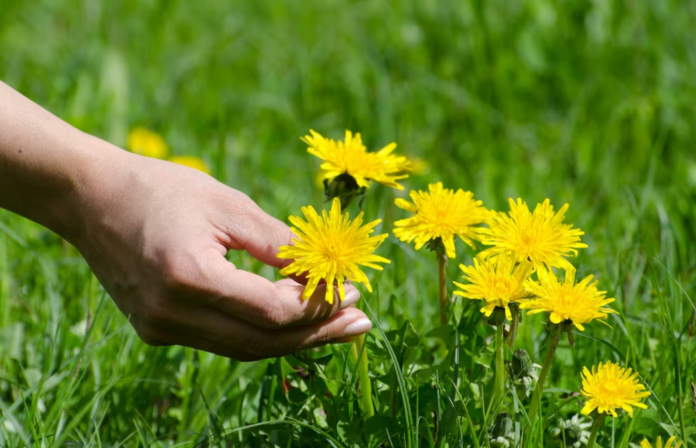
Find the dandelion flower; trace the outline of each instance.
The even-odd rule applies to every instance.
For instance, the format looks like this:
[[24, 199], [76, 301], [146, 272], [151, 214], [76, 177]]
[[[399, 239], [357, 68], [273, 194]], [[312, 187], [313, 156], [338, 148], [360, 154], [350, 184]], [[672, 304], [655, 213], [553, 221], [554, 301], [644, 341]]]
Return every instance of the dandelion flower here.
[[550, 321], [555, 324], [569, 321], [580, 330], [585, 330], [583, 325], [595, 319], [602, 321], [607, 318], [608, 314], [617, 312], [609, 308], [604, 308], [608, 303], [615, 302], [613, 298], [606, 299], [606, 291], [597, 291], [597, 281], [592, 282], [594, 276], [590, 275], [575, 285], [575, 270], [567, 271], [564, 282], [560, 282], [553, 271], [547, 271], [542, 267], [537, 273], [539, 281], [526, 280], [525, 286], [535, 298], [521, 303], [520, 308], [529, 310], [528, 315], [546, 312], [550, 313]]
[[448, 257], [455, 258], [455, 248], [454, 239], [456, 235], [474, 249], [474, 240], [480, 240], [481, 227], [474, 227], [484, 222], [488, 217], [490, 212], [482, 206], [482, 201], [474, 200], [474, 194], [460, 189], [456, 191], [443, 188], [442, 182], [429, 185], [429, 192], [419, 191], [411, 191], [410, 196], [414, 203], [400, 198], [395, 200], [395, 204], [402, 209], [412, 212], [415, 216], [395, 222], [394, 235], [401, 240], [409, 243], [415, 240], [415, 249], [418, 250], [430, 241], [441, 239]]
[[289, 219], [293, 225], [292, 230], [299, 238], [292, 240], [296, 245], [280, 247], [278, 258], [295, 260], [281, 271], [281, 275], [305, 274], [309, 280], [302, 296], [307, 300], [312, 295], [321, 280], [325, 280], [327, 285], [326, 302], [333, 303], [334, 294], [333, 285], [335, 279], [338, 283], [340, 300], [345, 298], [344, 285], [345, 279], [365, 284], [370, 292], [372, 291], [368, 278], [361, 269], [361, 265], [380, 270], [384, 269], [378, 263], [390, 263], [390, 260], [373, 254], [377, 247], [387, 238], [387, 234], [370, 236], [381, 220], [376, 220], [363, 226], [363, 215], [362, 211], [352, 222], [347, 213], [342, 216], [340, 201], [336, 197], [328, 214], [325, 210], [320, 217], [312, 206], [303, 207], [302, 211], [307, 220], [292, 216]]
[[[682, 442], [676, 442], [676, 435], [669, 438], [663, 447], [661, 436], [658, 436], [656, 442], [655, 448], [681, 448]], [[645, 438], [640, 444], [641, 448], [653, 448], [653, 445]]]
[[310, 134], [301, 139], [309, 145], [308, 152], [318, 157], [324, 161], [321, 167], [324, 173], [323, 179], [331, 181], [344, 173], [352, 177], [359, 187], [368, 188], [371, 180], [402, 191], [403, 187], [395, 181], [406, 178], [411, 169], [411, 164], [406, 157], [391, 154], [397, 146], [393, 142], [377, 152], [368, 152], [362, 141], [359, 132], [354, 135], [349, 131], [345, 131], [345, 141], [336, 141], [326, 138], [310, 129]]
[[169, 158], [170, 163], [171, 162], [185, 166], [198, 170], [207, 174], [210, 174], [210, 171], [206, 163], [201, 159], [197, 157], [191, 156], [173, 156]]
[[137, 127], [130, 132], [127, 138], [127, 149], [133, 153], [142, 155], [148, 157], [162, 159], [166, 157], [168, 153], [168, 146], [162, 137], [157, 133], [142, 127]]
[[580, 229], [573, 229], [571, 225], [562, 223], [569, 204], [564, 205], [556, 214], [548, 199], [537, 205], [534, 212], [530, 212], [527, 204], [520, 199], [515, 202], [509, 198], [510, 210], [509, 214], [501, 212], [492, 215], [488, 222], [490, 228], [481, 229], [482, 236], [482, 244], [495, 246], [482, 251], [481, 256], [493, 256], [503, 251], [512, 250], [517, 254], [518, 261], [526, 259], [534, 263], [535, 267], [557, 267], [572, 271], [572, 265], [563, 257], [576, 256], [578, 248], [587, 248], [586, 244], [580, 242], [580, 236], [584, 234]]
[[633, 406], [647, 410], [647, 405], [641, 403], [641, 399], [651, 395], [637, 379], [638, 373], [632, 373], [631, 369], [622, 368], [617, 364], [608, 361], [605, 365], [600, 363], [598, 367], [592, 367], [592, 373], [585, 367], [582, 374], [582, 387], [581, 392], [588, 400], [581, 411], [583, 415], [588, 415], [596, 409], [598, 413], [610, 414], [617, 418], [616, 409], [623, 409], [633, 418]]
[[474, 266], [468, 266], [460, 265], [460, 269], [464, 272], [463, 278], [470, 283], [465, 285], [457, 282], [453, 283], [464, 291], [454, 291], [455, 295], [471, 299], [485, 300], [487, 304], [480, 311], [489, 317], [496, 307], [504, 308], [507, 319], [512, 320], [509, 303], [528, 297], [529, 293], [523, 285], [533, 270], [532, 263], [523, 260], [517, 267], [514, 253], [506, 252], [494, 258], [480, 259], [478, 257], [474, 259]]

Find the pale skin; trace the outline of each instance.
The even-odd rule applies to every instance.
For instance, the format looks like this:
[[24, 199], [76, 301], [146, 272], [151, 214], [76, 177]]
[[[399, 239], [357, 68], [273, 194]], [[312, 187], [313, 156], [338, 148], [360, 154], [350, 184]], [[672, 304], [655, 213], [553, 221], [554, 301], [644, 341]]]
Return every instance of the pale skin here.
[[269, 266], [281, 268], [291, 261], [276, 258], [278, 247], [291, 244], [293, 234], [287, 225], [265, 213], [246, 195], [190, 168], [133, 154], [75, 129], [0, 81], [0, 207], [37, 222], [54, 231], [77, 248], [120, 310], [126, 315], [142, 340], [149, 345], [182, 345], [245, 361], [280, 356], [329, 343], [343, 342], [370, 330], [371, 325], [364, 313], [352, 306], [361, 296], [353, 286], [346, 284], [346, 300], [329, 305], [324, 299], [326, 285], [320, 285], [309, 300], [302, 300], [303, 285], [289, 278], [275, 282], [237, 268], [224, 257], [229, 250], [242, 250]]

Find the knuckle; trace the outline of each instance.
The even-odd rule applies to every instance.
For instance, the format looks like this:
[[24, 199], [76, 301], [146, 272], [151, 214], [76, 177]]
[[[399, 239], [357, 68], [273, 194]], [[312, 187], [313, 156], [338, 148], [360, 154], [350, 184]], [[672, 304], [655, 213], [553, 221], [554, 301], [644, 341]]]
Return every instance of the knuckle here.
[[234, 201], [236, 202], [237, 206], [243, 209], [252, 210], [256, 209], [258, 207], [255, 201], [254, 201], [246, 194], [240, 191], [236, 190], [234, 192]]
[[274, 299], [270, 299], [263, 307], [261, 313], [262, 322], [260, 323], [265, 327], [271, 329], [279, 329], [287, 326], [290, 322], [290, 314], [286, 308], [286, 306], [282, 300]]
[[165, 259], [164, 271], [166, 276], [166, 285], [169, 289], [177, 291], [186, 291], [195, 289], [200, 285], [202, 280], [205, 276], [205, 271], [203, 266], [193, 255], [187, 254], [168, 255]]

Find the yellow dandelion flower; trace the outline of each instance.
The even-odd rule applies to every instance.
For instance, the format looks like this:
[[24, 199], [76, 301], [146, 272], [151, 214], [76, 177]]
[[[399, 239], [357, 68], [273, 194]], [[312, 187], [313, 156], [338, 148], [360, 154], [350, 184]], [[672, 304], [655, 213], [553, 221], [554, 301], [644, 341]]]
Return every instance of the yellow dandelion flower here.
[[149, 157], [161, 159], [165, 158], [167, 156], [169, 149], [163, 138], [157, 133], [142, 127], [137, 127], [130, 132], [127, 138], [127, 149], [134, 153]]
[[171, 162], [192, 168], [198, 170], [207, 174], [210, 174], [210, 171], [206, 163], [201, 159], [197, 157], [191, 156], [173, 156], [168, 159]]
[[572, 265], [563, 257], [576, 256], [578, 248], [587, 248], [586, 244], [580, 242], [580, 236], [584, 234], [580, 229], [573, 229], [571, 225], [562, 223], [569, 205], [565, 204], [556, 214], [548, 199], [537, 205], [533, 213], [529, 209], [526, 203], [519, 199], [515, 202], [509, 198], [510, 210], [509, 214], [501, 212], [492, 214], [488, 222], [490, 227], [481, 230], [483, 244], [495, 246], [482, 251], [481, 256], [493, 256], [503, 251], [512, 250], [516, 253], [519, 261], [526, 259], [534, 263], [535, 267], [557, 267], [572, 271]]
[[535, 298], [527, 301], [520, 305], [520, 309], [527, 309], [529, 315], [545, 312], [550, 313], [550, 321], [555, 324], [569, 321], [580, 330], [585, 330], [583, 325], [595, 319], [602, 321], [607, 318], [608, 314], [617, 312], [604, 306], [614, 301], [613, 297], [607, 300], [605, 291], [597, 291], [597, 281], [591, 282], [594, 276], [590, 275], [575, 285], [575, 270], [566, 271], [566, 276], [563, 284], [559, 281], [554, 272], [542, 268], [537, 271], [539, 281], [526, 280], [525, 286]]
[[[682, 444], [682, 441], [676, 442], [676, 435], [669, 438], [664, 446], [663, 446], [661, 437], [658, 435], [655, 448], [680, 448]], [[653, 445], [645, 438], [640, 444], [641, 448], [653, 448]]]
[[474, 259], [474, 266], [468, 266], [460, 265], [460, 269], [464, 272], [463, 278], [468, 281], [466, 285], [455, 282], [453, 283], [464, 291], [454, 291], [455, 295], [471, 299], [485, 300], [487, 304], [480, 311], [489, 317], [496, 307], [504, 308], [507, 319], [512, 321], [512, 316], [509, 307], [509, 302], [518, 302], [522, 299], [528, 297], [529, 293], [524, 286], [525, 281], [532, 272], [533, 266], [529, 261], [523, 261], [516, 266], [516, 257], [514, 253], [506, 252], [494, 258], [480, 259], [478, 257]]
[[468, 191], [444, 189], [442, 183], [429, 184], [429, 192], [419, 191], [411, 191], [410, 196], [413, 204], [402, 198], [396, 199], [395, 204], [402, 209], [412, 212], [415, 216], [395, 222], [394, 235], [401, 240], [409, 243], [415, 240], [415, 249], [418, 250], [430, 241], [440, 238], [445, 248], [447, 256], [451, 258], [455, 258], [455, 248], [454, 239], [455, 235], [475, 249], [474, 240], [479, 240], [481, 228], [475, 226], [484, 222], [491, 213], [482, 206], [482, 201], [474, 200], [474, 194]]
[[[280, 247], [278, 257], [284, 259], [294, 259], [290, 265], [281, 270], [282, 275], [302, 274], [307, 275], [308, 281], [303, 296], [306, 300], [312, 295], [321, 280], [325, 280], [328, 286], [337, 281], [341, 300], [345, 298], [344, 285], [345, 279], [365, 284], [369, 291], [372, 291], [368, 278], [361, 269], [361, 265], [380, 270], [384, 269], [378, 263], [390, 263], [390, 260], [373, 254], [377, 247], [387, 238], [387, 234], [369, 236], [382, 220], [376, 220], [362, 226], [363, 216], [362, 212], [351, 222], [348, 212], [342, 216], [340, 201], [335, 197], [329, 213], [323, 211], [321, 218], [312, 206], [303, 207], [302, 211], [308, 221], [290, 215], [290, 220], [293, 225], [292, 230], [299, 238], [292, 240], [296, 245]], [[334, 296], [333, 287], [327, 287], [325, 300], [332, 304]]]
[[596, 409], [598, 413], [610, 414], [617, 418], [616, 409], [623, 409], [633, 418], [633, 406], [647, 410], [647, 405], [641, 403], [641, 399], [651, 395], [639, 381], [637, 372], [632, 374], [632, 369], [621, 368], [618, 364], [608, 362], [604, 364], [600, 363], [598, 367], [592, 367], [592, 373], [585, 367], [582, 374], [582, 387], [581, 392], [588, 400], [580, 413], [588, 415]]
[[322, 178], [330, 181], [343, 174], [348, 174], [353, 178], [359, 187], [369, 187], [370, 181], [375, 181], [390, 187], [402, 190], [402, 186], [395, 181], [406, 178], [411, 169], [411, 164], [406, 157], [391, 154], [397, 146], [393, 142], [377, 152], [368, 152], [362, 141], [359, 132], [354, 135], [349, 131], [345, 131], [345, 141], [336, 141], [324, 137], [310, 129], [311, 134], [301, 138], [309, 145], [308, 152], [318, 157], [324, 161], [321, 167], [324, 173]]

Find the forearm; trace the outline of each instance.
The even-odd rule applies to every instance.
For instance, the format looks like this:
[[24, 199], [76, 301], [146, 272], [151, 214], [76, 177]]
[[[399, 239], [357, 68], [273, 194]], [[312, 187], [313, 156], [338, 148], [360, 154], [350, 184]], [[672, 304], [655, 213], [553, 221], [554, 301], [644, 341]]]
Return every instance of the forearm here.
[[107, 158], [112, 157], [118, 149], [100, 140], [83, 133], [69, 125], [0, 81], [0, 206], [41, 224], [64, 236], [71, 233], [71, 229], [81, 224], [75, 218], [79, 213], [81, 192], [90, 187], [88, 181]]

